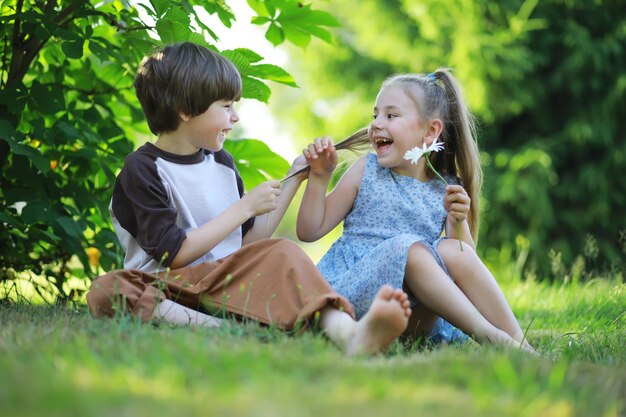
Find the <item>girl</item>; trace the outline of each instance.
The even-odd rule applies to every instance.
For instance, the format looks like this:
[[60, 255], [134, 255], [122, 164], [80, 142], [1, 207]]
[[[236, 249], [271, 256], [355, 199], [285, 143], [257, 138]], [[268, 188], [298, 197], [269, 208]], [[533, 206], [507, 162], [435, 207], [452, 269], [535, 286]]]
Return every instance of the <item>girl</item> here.
[[[414, 305], [408, 331], [412, 336], [425, 336], [446, 342], [462, 340], [466, 337], [448, 323], [455, 325], [480, 343], [489, 342], [535, 351], [524, 339], [523, 333], [495, 280], [476, 254], [475, 249], [478, 227], [481, 174], [473, 121], [462, 97], [458, 83], [448, 69], [440, 68], [431, 75], [394, 75], [383, 83], [374, 107], [374, 118], [367, 130], [349, 139], [357, 145], [367, 139], [377, 152], [360, 159], [350, 167], [330, 194], [325, 195], [331, 175], [337, 164], [336, 150], [329, 138], [316, 139], [303, 153], [310, 166], [310, 174], [298, 216], [297, 233], [301, 240], [310, 242], [321, 238], [344, 220], [344, 232], [317, 265], [335, 290], [353, 302], [358, 317], [364, 313], [376, 291], [382, 284], [403, 287], [411, 294]], [[404, 157], [406, 152], [417, 146], [429, 146], [438, 139], [444, 143], [444, 152], [428, 155], [433, 166], [450, 185], [438, 180], [423, 157], [414, 164]]]

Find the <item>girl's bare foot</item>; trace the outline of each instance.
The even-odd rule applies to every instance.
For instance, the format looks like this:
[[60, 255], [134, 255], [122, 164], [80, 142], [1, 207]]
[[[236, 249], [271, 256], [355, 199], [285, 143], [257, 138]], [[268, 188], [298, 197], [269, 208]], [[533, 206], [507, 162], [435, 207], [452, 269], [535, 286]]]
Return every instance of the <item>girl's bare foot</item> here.
[[393, 289], [390, 285], [385, 285], [380, 289], [371, 305], [369, 310], [354, 326], [352, 336], [347, 343], [346, 350], [348, 355], [372, 354], [382, 351], [392, 343], [406, 329], [411, 311], [407, 294], [399, 289]]
[[517, 341], [518, 344], [517, 347], [526, 352], [538, 355], [540, 354], [532, 347], [524, 336], [523, 334], [517, 334], [513, 336], [513, 339]]
[[520, 350], [530, 354], [539, 355], [537, 351], [529, 344], [524, 340], [521, 342], [513, 338], [505, 332], [496, 328], [496, 332], [485, 337], [484, 336], [484, 341], [493, 344], [501, 346], [507, 349]]

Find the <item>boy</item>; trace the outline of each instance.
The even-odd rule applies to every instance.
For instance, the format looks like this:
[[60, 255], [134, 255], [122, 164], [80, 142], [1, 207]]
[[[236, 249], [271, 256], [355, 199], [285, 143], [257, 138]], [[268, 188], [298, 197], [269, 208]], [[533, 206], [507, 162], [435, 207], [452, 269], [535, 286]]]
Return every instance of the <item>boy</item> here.
[[[299, 324], [305, 325], [316, 312], [320, 311], [320, 325], [327, 336], [349, 354], [372, 353], [383, 349], [405, 330], [410, 312], [407, 296], [404, 292], [387, 287], [381, 288], [366, 317], [355, 323], [353, 309], [347, 300], [333, 291], [311, 261], [294, 243], [284, 239], [269, 239], [306, 174], [295, 177], [281, 187], [280, 181], [267, 181], [245, 194], [242, 181], [235, 167], [232, 156], [222, 149], [225, 138], [239, 118], [232, 104], [241, 98], [241, 78], [235, 66], [224, 57], [204, 47], [187, 42], [168, 46], [142, 62], [134, 83], [137, 95], [151, 130], [158, 138], [154, 144], [147, 143], [128, 156], [116, 182], [110, 207], [114, 227], [125, 252], [124, 270], [113, 271], [96, 279], [87, 295], [90, 310], [95, 317], [114, 315], [114, 305], [120, 305], [143, 320], [159, 319], [182, 325], [220, 326], [220, 320], [206, 313], [216, 309], [285, 329], [292, 329]], [[303, 158], [297, 158], [290, 170], [294, 172], [303, 166]]]

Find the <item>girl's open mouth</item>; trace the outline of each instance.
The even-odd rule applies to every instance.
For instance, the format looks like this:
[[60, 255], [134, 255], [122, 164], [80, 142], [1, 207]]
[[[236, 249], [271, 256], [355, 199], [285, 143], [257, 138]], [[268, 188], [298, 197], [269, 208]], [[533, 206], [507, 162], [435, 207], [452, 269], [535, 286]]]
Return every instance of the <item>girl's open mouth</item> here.
[[376, 150], [378, 151], [382, 151], [388, 148], [392, 145], [393, 141], [392, 139], [384, 138], [375, 138], [374, 141], [374, 145]]

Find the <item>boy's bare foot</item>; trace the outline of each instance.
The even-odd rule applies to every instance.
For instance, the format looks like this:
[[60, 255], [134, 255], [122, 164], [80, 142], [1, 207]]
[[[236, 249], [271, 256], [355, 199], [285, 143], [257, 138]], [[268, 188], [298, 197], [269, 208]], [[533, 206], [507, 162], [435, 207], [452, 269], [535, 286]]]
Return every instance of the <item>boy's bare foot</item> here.
[[348, 355], [372, 354], [381, 351], [387, 347], [406, 329], [411, 311], [407, 294], [399, 289], [393, 289], [390, 285], [385, 285], [380, 289], [370, 307], [369, 311], [355, 324], [352, 336], [347, 345], [346, 350]]

